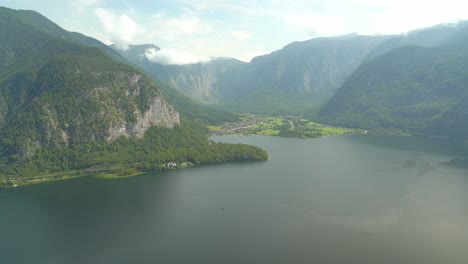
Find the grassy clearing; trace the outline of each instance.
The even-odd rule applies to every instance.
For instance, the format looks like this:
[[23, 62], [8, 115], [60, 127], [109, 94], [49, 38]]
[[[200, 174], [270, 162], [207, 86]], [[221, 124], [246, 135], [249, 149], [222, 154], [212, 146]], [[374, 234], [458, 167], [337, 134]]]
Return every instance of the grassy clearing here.
[[283, 130], [287, 127], [284, 126], [289, 126], [288, 122], [284, 118], [276, 117], [270, 117], [262, 119], [261, 120], [261, 121], [257, 123], [257, 125], [253, 127], [252, 132], [252, 134], [261, 135], [272, 136], [276, 136], [280, 135], [282, 130]]
[[116, 173], [105, 173], [97, 174], [91, 177], [98, 179], [120, 179], [132, 177], [137, 176], [145, 173], [143, 172], [136, 172], [136, 173], [125, 175], [120, 175]]
[[259, 135], [272, 136], [277, 136], [282, 132], [279, 130], [268, 129], [264, 129], [262, 130], [255, 133], [255, 134]]
[[206, 127], [211, 131], [214, 132], [220, 131], [222, 128], [222, 126], [218, 126], [210, 125]]
[[217, 132], [220, 134], [237, 134], [254, 135], [275, 136], [304, 138], [315, 138], [332, 135], [355, 134], [364, 134], [366, 131], [355, 129], [350, 129], [330, 126], [311, 121], [307, 119], [290, 116], [286, 117], [271, 117], [251, 115], [246, 115], [242, 117], [241, 116], [242, 122], [238, 123], [229, 123], [229, 125], [219, 126], [211, 126], [209, 127], [212, 132]]

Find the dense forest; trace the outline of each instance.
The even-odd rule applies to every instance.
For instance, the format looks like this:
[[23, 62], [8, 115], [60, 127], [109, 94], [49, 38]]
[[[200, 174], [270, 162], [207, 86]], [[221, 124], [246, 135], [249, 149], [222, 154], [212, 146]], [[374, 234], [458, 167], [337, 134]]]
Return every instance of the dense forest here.
[[210, 142], [196, 126], [181, 122], [183, 124], [172, 129], [153, 127], [147, 130], [143, 139], [121, 137], [110, 144], [100, 141], [93, 141], [77, 144], [72, 143], [67, 146], [44, 146], [31, 157], [9, 156], [3, 156], [0, 162], [0, 173], [4, 176], [10, 177], [27, 176], [37, 176], [73, 170], [84, 170], [91, 167], [93, 171], [119, 172], [124, 171], [159, 171], [168, 169], [167, 163], [172, 162], [177, 164], [190, 163], [194, 165], [211, 164], [233, 161], [266, 160], [268, 156], [266, 152], [258, 148], [240, 144], [235, 145], [223, 143]]

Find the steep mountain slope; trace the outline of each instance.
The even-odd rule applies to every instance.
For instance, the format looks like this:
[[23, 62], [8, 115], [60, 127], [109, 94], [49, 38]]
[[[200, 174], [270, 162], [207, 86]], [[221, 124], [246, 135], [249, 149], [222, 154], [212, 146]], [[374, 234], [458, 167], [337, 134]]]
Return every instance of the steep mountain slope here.
[[[151, 44], [144, 44], [142, 45], [130, 45], [127, 50], [118, 49], [113, 45], [110, 46], [121, 54], [132, 64], [146, 72], [158, 85], [165, 98], [179, 110], [182, 116], [192, 120], [200, 120], [208, 124], [217, 125], [226, 122], [235, 122], [239, 121], [239, 115], [229, 112], [215, 109], [198, 104], [194, 101], [201, 103], [202, 98], [196, 96], [196, 94], [204, 94], [204, 98], [208, 101], [216, 100], [215, 96], [216, 90], [216, 80], [220, 77], [216, 74], [223, 74], [222, 68], [222, 64], [216, 63], [220, 68], [211, 66], [203, 63], [188, 65], [162, 65], [149, 61], [145, 54], [151, 49], [157, 51], [161, 48]], [[195, 69], [196, 73], [191, 72], [191, 69]]]
[[331, 38], [317, 38], [302, 42], [294, 42], [279, 50], [267, 55], [254, 58], [248, 65], [237, 72], [228, 76], [222, 80], [221, 93], [225, 104], [229, 109], [270, 113], [300, 113], [307, 109], [317, 107], [327, 100], [342, 83], [360, 64], [368, 53], [376, 46], [387, 39], [387, 36], [368, 36], [349, 35]]
[[224, 75], [246, 65], [247, 64], [232, 58], [214, 58], [208, 62], [185, 65], [168, 65], [164, 66], [159, 64], [152, 64], [153, 70], [150, 72], [161, 72], [156, 77], [160, 78], [187, 96], [194, 99], [203, 104], [214, 104], [219, 103], [220, 84], [221, 86], [223, 84], [219, 82], [223, 77]]
[[214, 59], [210, 62], [187, 65], [164, 65], [152, 62], [146, 58], [144, 51], [151, 47], [158, 51], [159, 47], [148, 45], [131, 46], [131, 51], [118, 51], [125, 57], [155, 77], [163, 80], [175, 87], [184, 94], [200, 103], [213, 105], [219, 108], [241, 112], [250, 112], [274, 114], [299, 113], [304, 113], [316, 108], [326, 101], [342, 83], [359, 65], [372, 49], [390, 37], [386, 36], [363, 36], [350, 35], [332, 38], [319, 38], [306, 41], [293, 43], [271, 54], [255, 58], [248, 64], [233, 59], [223, 58]]
[[195, 126], [180, 121], [178, 112], [164, 98], [154, 83], [139, 71], [127, 65], [119, 63], [112, 59], [98, 47], [86, 47], [62, 37], [48, 33], [55, 24], [48, 25], [45, 17], [39, 24], [36, 12], [18, 11], [2, 8], [0, 12], [0, 90], [0, 174], [18, 176], [84, 168], [96, 165], [144, 169], [161, 168], [167, 160], [197, 163], [217, 162], [227, 160], [247, 159], [254, 156], [265, 158], [265, 153], [256, 148], [211, 144]]
[[439, 129], [440, 124], [446, 124], [445, 130], [458, 123], [466, 123], [463, 100], [468, 94], [468, 38], [464, 38], [465, 31], [459, 31], [456, 36], [450, 35], [454, 40], [436, 47], [407, 46], [391, 50], [363, 64], [345, 83], [321, 111], [322, 120], [334, 124], [371, 129], [381, 128], [403, 130], [411, 132], [424, 133], [432, 132], [445, 134], [444, 129]]
[[[128, 50], [118, 52], [113, 49], [116, 47], [110, 47], [97, 40], [76, 32], [69, 32], [65, 30], [37, 12], [28, 10], [23, 10], [19, 12], [6, 8], [0, 7], [0, 11], [4, 14], [14, 15], [16, 19], [40, 32], [49, 34], [63, 40], [67, 40], [71, 42], [89, 47], [95, 47], [99, 49], [116, 61], [133, 66], [137, 66], [134, 61], [138, 61], [148, 48], [154, 48], [158, 51], [158, 47], [151, 45], [144, 45], [130, 46]], [[186, 117], [190, 119], [198, 119], [210, 124], [217, 124], [228, 121], [237, 121], [238, 117], [232, 113], [204, 108], [192, 102], [187, 98], [174, 92], [172, 87], [160, 83], [160, 88], [162, 92], [170, 96], [169, 100], [171, 104], [179, 108], [182, 117]], [[31, 29], [19, 28], [16, 30], [26, 30], [23, 32], [29, 32]], [[26, 53], [24, 57], [36, 57], [39, 55], [30, 56]], [[0, 34], [6, 34], [6, 31], [2, 31], [0, 27]], [[30, 45], [27, 43], [20, 43], [20, 45]], [[123, 57], [119, 52], [125, 53]], [[127, 60], [126, 57], [135, 59]], [[155, 78], [157, 78], [161, 75], [156, 75]], [[6, 15], [3, 19], [8, 19]], [[48, 56], [46, 53], [44, 56]]]
[[126, 62], [119, 54], [109, 47], [101, 42], [97, 40], [76, 32], [70, 32], [65, 30], [42, 15], [34, 11], [30, 10], [21, 10], [20, 12], [6, 8], [0, 6], [0, 11], [4, 19], [9, 19], [6, 14], [14, 15], [16, 20], [20, 21], [24, 24], [26, 24], [38, 31], [43, 32], [61, 39], [65, 40], [86, 46], [93, 47], [97, 47], [113, 59], [120, 62]]
[[128, 50], [121, 50], [112, 45], [112, 47], [123, 56], [136, 65], [143, 69], [155, 78], [165, 82], [178, 91], [199, 103], [204, 104], [214, 104], [219, 102], [219, 92], [220, 80], [224, 74], [231, 72], [245, 65], [245, 63], [232, 58], [214, 58], [209, 61], [184, 65], [165, 65], [153, 62], [147, 58], [147, 52], [151, 49], [158, 52], [160, 48], [151, 44], [144, 44], [142, 45], [130, 45]]
[[442, 115], [424, 129], [425, 134], [443, 137], [462, 139], [468, 139], [468, 98], [467, 93], [465, 95], [456, 106]]
[[453, 24], [440, 24], [432, 27], [419, 29], [408, 32], [408, 33], [393, 37], [379, 45], [374, 49], [367, 55], [366, 59], [372, 59], [393, 49], [405, 46], [411, 46], [411, 45], [427, 47], [434, 47], [442, 44], [452, 37], [459, 35], [459, 32], [467, 28], [468, 24], [467, 22], [460, 22]]

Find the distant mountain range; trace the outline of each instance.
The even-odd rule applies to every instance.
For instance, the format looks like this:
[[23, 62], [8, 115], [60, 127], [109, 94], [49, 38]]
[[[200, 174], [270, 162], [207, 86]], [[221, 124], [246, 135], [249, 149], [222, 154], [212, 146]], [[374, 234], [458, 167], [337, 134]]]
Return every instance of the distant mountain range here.
[[231, 58], [216, 58], [208, 62], [186, 65], [164, 65], [152, 62], [145, 56], [146, 48], [159, 48], [153, 45], [144, 45], [130, 46], [129, 50], [124, 51], [115, 49], [129, 60], [143, 69], [151, 75], [168, 83], [181, 92], [200, 103], [214, 105], [220, 108], [241, 112], [250, 112], [274, 114], [287, 113], [301, 113], [310, 108], [317, 107], [324, 103], [360, 64], [372, 49], [391, 37], [387, 36], [366, 36], [348, 35], [334, 38], [320, 38], [302, 42], [291, 43], [282, 49], [267, 55], [254, 58], [250, 63], [244, 63]]
[[413, 133], [438, 134], [462, 137], [466, 121], [466, 83], [467, 69], [466, 47], [468, 43], [468, 22], [463, 21], [458, 23], [437, 25], [429, 28], [419, 29], [400, 35], [362, 36], [353, 34], [337, 37], [312, 39], [307, 41], [292, 43], [273, 53], [255, 58], [248, 64], [231, 59], [221, 59], [203, 63], [184, 65], [163, 65], [152, 62], [144, 56], [145, 46], [132, 46], [128, 52], [117, 51], [150, 74], [172, 85], [178, 90], [198, 102], [233, 111], [281, 115], [293, 114], [317, 119], [331, 124], [369, 129], [399, 130]]

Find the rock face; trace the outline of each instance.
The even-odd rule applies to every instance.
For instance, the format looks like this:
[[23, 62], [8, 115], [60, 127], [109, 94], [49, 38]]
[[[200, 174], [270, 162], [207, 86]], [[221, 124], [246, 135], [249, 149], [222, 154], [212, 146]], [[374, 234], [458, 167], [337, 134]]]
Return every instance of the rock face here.
[[113, 141], [123, 136], [141, 138], [151, 126], [171, 128], [180, 124], [178, 112], [164, 99], [155, 83], [136, 69], [120, 62], [126, 60], [107, 46], [98, 41], [76, 33], [67, 32], [37, 13], [28, 11], [17, 11], [0, 7], [0, 58], [6, 58], [0, 61], [0, 155], [24, 157], [33, 157], [39, 150], [77, 148], [97, 143], [102, 145]]
[[155, 71], [156, 77], [165, 81], [182, 93], [202, 104], [215, 104], [220, 103], [220, 96], [223, 85], [222, 81], [226, 75], [240, 69], [246, 65], [246, 63], [230, 58], [215, 58], [210, 61], [201, 63], [185, 65], [160, 65], [162, 71]]
[[221, 82], [225, 75], [236, 71], [248, 64], [232, 58], [213, 58], [206, 62], [183, 65], [165, 65], [153, 62], [148, 59], [146, 55], [149, 50], [156, 52], [161, 48], [151, 44], [144, 44], [142, 45], [130, 45], [128, 50], [121, 50], [112, 45], [112, 47], [123, 56], [146, 71], [154, 77], [165, 82], [183, 94], [201, 104], [215, 104], [220, 103], [220, 91], [223, 85]]
[[352, 35], [332, 38], [319, 38], [301, 42], [294, 42], [281, 49], [270, 54], [254, 58], [249, 64], [230, 58], [217, 58], [205, 63], [185, 65], [164, 65], [152, 62], [144, 56], [143, 48], [152, 48], [157, 51], [156, 46], [146, 45], [132, 46], [130, 51], [117, 51], [153, 76], [166, 82], [187, 96], [202, 104], [214, 104], [222, 108], [235, 111], [268, 112], [273, 108], [283, 109], [294, 108], [305, 108], [312, 104], [319, 105], [327, 100], [346, 79], [360, 64], [373, 48], [389, 38], [388, 36], [361, 36]]
[[117, 126], [111, 127], [109, 130], [109, 136], [106, 141], [113, 141], [122, 136], [129, 137], [136, 137], [140, 138], [143, 137], [144, 133], [149, 127], [154, 126], [169, 128], [172, 128], [176, 125], [180, 125], [179, 113], [175, 110], [173, 106], [167, 103], [161, 96], [152, 98], [148, 110], [142, 114], [138, 112], [135, 113], [137, 120], [136, 122], [125, 122]]
[[274, 88], [291, 93], [291, 95], [310, 95], [316, 97], [321, 97], [332, 94], [361, 63], [369, 52], [376, 46], [388, 38], [387, 36], [369, 36], [350, 35], [341, 37], [317, 38], [301, 42], [294, 42], [273, 53], [255, 58], [245, 67], [241, 73], [233, 76], [223, 84], [227, 94], [231, 93], [233, 97], [232, 90], [240, 94], [249, 94], [253, 91], [265, 90], [265, 92]]

